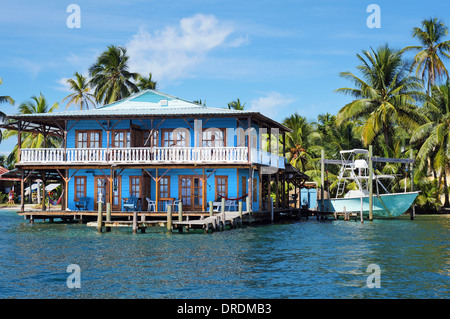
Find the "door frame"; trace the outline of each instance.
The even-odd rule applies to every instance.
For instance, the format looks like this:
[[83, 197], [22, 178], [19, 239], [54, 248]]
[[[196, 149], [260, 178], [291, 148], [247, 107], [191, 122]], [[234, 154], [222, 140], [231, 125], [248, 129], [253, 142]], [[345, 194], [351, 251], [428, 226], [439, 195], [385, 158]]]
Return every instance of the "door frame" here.
[[[182, 179], [190, 179], [190, 191], [191, 205], [189, 206], [183, 203], [183, 209], [194, 211], [202, 211], [204, 197], [204, 193], [203, 189], [204, 185], [203, 181], [201, 177], [196, 175], [179, 175], [178, 182], [178, 190], [179, 188], [178, 198], [182, 201], [183, 201], [183, 197], [187, 197], [182, 195]], [[194, 191], [195, 180], [196, 178], [199, 182], [199, 191], [197, 196], [195, 196]], [[195, 197], [201, 198], [201, 200], [198, 205], [195, 205]]]

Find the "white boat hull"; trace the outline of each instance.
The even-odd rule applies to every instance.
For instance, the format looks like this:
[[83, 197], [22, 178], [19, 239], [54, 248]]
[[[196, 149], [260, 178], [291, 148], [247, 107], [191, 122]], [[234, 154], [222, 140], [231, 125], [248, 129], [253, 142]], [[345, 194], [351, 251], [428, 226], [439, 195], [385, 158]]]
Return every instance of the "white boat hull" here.
[[[398, 193], [377, 195], [373, 195], [373, 218], [395, 218], [405, 213], [412, 205], [419, 192], [407, 192], [405, 193]], [[340, 213], [344, 212], [344, 206], [346, 212], [360, 213], [361, 209], [361, 198], [362, 200], [362, 204], [363, 216], [369, 216], [369, 196], [364, 196], [362, 197], [338, 198], [329, 200], [325, 199], [322, 207], [322, 201], [319, 199], [319, 210], [326, 211], [336, 212]]]

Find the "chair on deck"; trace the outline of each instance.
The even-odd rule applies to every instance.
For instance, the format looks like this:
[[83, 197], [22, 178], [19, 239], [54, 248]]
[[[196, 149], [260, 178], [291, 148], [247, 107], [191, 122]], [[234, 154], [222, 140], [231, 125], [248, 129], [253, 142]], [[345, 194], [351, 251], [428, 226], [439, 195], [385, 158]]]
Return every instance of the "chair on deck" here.
[[146, 199], [148, 203], [148, 206], [147, 211], [152, 211], [151, 207], [152, 209], [153, 207], [153, 211], [156, 211], [156, 201], [154, 201], [147, 197]]
[[138, 198], [133, 196], [132, 196], [124, 200], [123, 208], [124, 206], [125, 211], [138, 211], [140, 210], [138, 206]]
[[88, 208], [89, 201], [89, 197], [80, 197], [75, 205], [78, 210], [85, 210], [85, 212]]
[[231, 210], [237, 211], [238, 209], [238, 205], [235, 200], [226, 200], [225, 203], [225, 208], [227, 208], [228, 206], [229, 211], [233, 211]]
[[178, 208], [181, 201], [180, 200], [176, 200], [174, 201], [173, 202], [173, 211], [178, 211]]

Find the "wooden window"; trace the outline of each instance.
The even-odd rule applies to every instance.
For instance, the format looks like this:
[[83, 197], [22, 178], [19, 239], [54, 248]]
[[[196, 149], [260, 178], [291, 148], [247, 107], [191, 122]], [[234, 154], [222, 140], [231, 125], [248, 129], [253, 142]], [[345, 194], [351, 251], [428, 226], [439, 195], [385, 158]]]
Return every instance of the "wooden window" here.
[[187, 140], [187, 132], [183, 130], [184, 131], [177, 131], [175, 135], [174, 130], [175, 129], [163, 129], [161, 130], [162, 136], [162, 141], [161, 143], [163, 147], [169, 147], [178, 146], [183, 147], [188, 145]]
[[202, 147], [222, 147], [226, 146], [226, 130], [225, 128], [217, 129], [209, 128], [207, 129], [203, 129], [202, 136]]
[[170, 177], [166, 176], [167, 177], [162, 177], [159, 182], [160, 190], [159, 197], [162, 198], [169, 198], [170, 196]]
[[222, 200], [220, 196], [224, 197], [228, 197], [228, 176], [216, 176], [215, 179], [215, 199], [218, 201]]
[[113, 130], [112, 133], [112, 140], [111, 147], [118, 148], [123, 148], [130, 147], [130, 131], [128, 130]]
[[141, 176], [131, 176], [129, 177], [130, 181], [130, 195], [134, 197], [140, 198], [141, 196]]
[[77, 201], [82, 197], [86, 197], [86, 180], [87, 180], [86, 176], [78, 176], [74, 177], [75, 192], [74, 193], [75, 197], [75, 201]]
[[102, 131], [100, 130], [76, 130], [75, 134], [76, 134], [75, 148], [101, 148], [101, 141]]
[[151, 137], [151, 131], [147, 130], [145, 130], [143, 136], [143, 146], [146, 147], [158, 147], [159, 145], [159, 134], [158, 130], [153, 130], [153, 133]]
[[[248, 134], [248, 130], [243, 130], [242, 128], [238, 128], [237, 131], [237, 146], [243, 146], [248, 147], [248, 142], [249, 138]], [[250, 133], [251, 135], [251, 147], [257, 149], [259, 149], [258, 144], [258, 138], [257, 133], [255, 128], [252, 128]]]

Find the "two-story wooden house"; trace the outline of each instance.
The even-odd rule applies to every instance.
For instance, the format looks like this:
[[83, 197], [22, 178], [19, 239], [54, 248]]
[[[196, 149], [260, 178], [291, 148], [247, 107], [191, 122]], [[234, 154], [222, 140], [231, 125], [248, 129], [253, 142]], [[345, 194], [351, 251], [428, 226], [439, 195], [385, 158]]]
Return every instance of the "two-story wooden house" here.
[[[245, 210], [246, 197], [250, 198], [252, 212], [266, 210], [270, 191], [270, 180], [283, 181], [287, 175], [279, 175], [286, 170], [286, 159], [279, 154], [278, 141], [283, 140], [288, 128], [258, 112], [220, 108], [207, 107], [153, 90], [145, 90], [117, 102], [90, 110], [66, 111], [43, 114], [26, 114], [9, 116], [9, 123], [2, 127], [18, 130], [19, 159], [15, 167], [23, 183], [32, 178], [39, 178], [43, 180], [58, 179], [62, 181], [64, 191], [62, 203], [63, 211], [75, 211], [80, 198], [90, 198], [87, 210], [96, 210], [99, 199], [112, 204], [112, 211], [124, 211], [124, 199], [132, 197], [139, 198], [140, 210], [164, 211], [167, 204], [178, 200], [182, 202], [184, 211], [207, 212], [209, 201], [218, 201], [222, 197], [232, 200], [243, 200]], [[20, 148], [22, 132], [39, 132], [47, 136], [53, 135], [62, 139], [62, 146], [58, 148], [28, 149]], [[288, 203], [281, 197], [276, 206]], [[303, 182], [306, 176], [296, 174]], [[268, 153], [262, 148], [275, 150]]]

